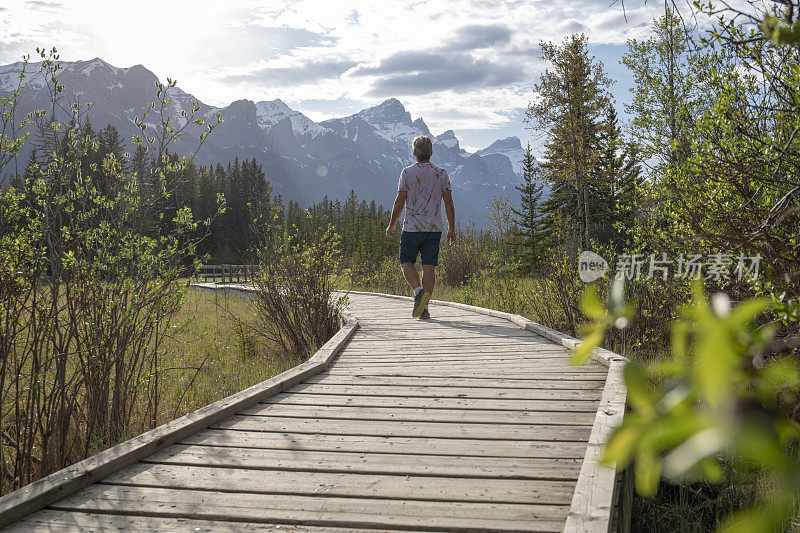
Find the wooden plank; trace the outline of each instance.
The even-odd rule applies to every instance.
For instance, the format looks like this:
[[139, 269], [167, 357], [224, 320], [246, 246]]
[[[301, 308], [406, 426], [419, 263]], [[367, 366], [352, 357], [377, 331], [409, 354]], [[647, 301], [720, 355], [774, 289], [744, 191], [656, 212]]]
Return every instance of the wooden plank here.
[[430, 358], [443, 359], [454, 358], [461, 359], [465, 358], [486, 360], [493, 359], [517, 359], [552, 360], [566, 364], [569, 363], [570, 355], [563, 352], [538, 350], [525, 348], [496, 346], [492, 350], [491, 346], [483, 346], [478, 348], [453, 346], [432, 346], [425, 349], [403, 349], [402, 345], [389, 348], [360, 349], [352, 348], [343, 351], [342, 355], [372, 359], [386, 359], [407, 360], [417, 358]]
[[438, 339], [450, 342], [464, 340], [486, 341], [534, 343], [560, 349], [567, 349], [559, 344], [523, 329], [517, 328], [511, 331], [507, 326], [489, 325], [473, 322], [463, 328], [455, 326], [446, 327], [442, 326], [433, 328], [422, 326], [412, 326], [404, 324], [398, 324], [394, 329], [386, 329], [386, 326], [371, 324], [367, 323], [361, 337], [361, 342], [391, 342], [397, 340], [428, 342]]
[[558, 425], [484, 424], [447, 423], [439, 422], [409, 422], [358, 420], [334, 420], [315, 418], [291, 418], [287, 417], [275, 418], [236, 415], [216, 424], [215, 429], [258, 431], [277, 433], [290, 433], [356, 435], [365, 435], [391, 437], [402, 436], [432, 437], [458, 439], [519, 440], [585, 441], [589, 438], [590, 428], [586, 426]]
[[[542, 325], [534, 322], [522, 316], [460, 303], [435, 300], [431, 300], [431, 305], [440, 305], [447, 306], [466, 311], [470, 311], [490, 316], [504, 319], [510, 321], [527, 330], [537, 334], [570, 349], [574, 349], [580, 342], [580, 340], [564, 334]], [[608, 350], [597, 348], [592, 353], [592, 358], [608, 367], [613, 360], [626, 359]], [[397, 299], [403, 297], [398, 297], [391, 295], [386, 295], [387, 298]], [[353, 292], [352, 295], [367, 294], [373, 293], [359, 293]]]
[[[460, 380], [488, 382], [495, 381], [499, 383], [508, 382], [515, 382], [523, 385], [528, 382], [565, 381], [588, 381], [601, 382], [600, 388], [605, 381], [606, 375], [601, 371], [581, 369], [574, 371], [570, 370], [523, 374], [514, 374], [502, 372], [494, 373], [486, 371], [482, 372], [461, 372], [456, 375], [450, 372], [438, 371], [434, 369], [418, 373], [398, 371], [382, 374], [382, 377], [389, 378], [434, 379], [446, 381], [456, 381]], [[338, 373], [332, 368], [309, 379], [314, 379], [318, 376], [323, 377], [345, 376], [360, 377], [367, 377], [375, 374], [370, 373], [360, 374], [356, 372], [344, 372]]]
[[391, 420], [409, 422], [414, 421], [429, 422], [493, 423], [500, 422], [505, 424], [576, 425], [592, 426], [595, 417], [594, 413], [568, 412], [516, 411], [441, 409], [383, 407], [346, 406], [303, 406], [280, 404], [260, 404], [242, 411], [240, 415], [303, 418], [319, 418], [349, 420]]
[[[507, 322], [500, 319], [488, 319], [479, 315], [466, 313], [460, 314], [452, 314], [440, 315], [428, 321], [421, 321], [408, 315], [399, 315], [395, 317], [386, 317], [382, 316], [378, 318], [364, 313], [359, 313], [359, 321], [363, 321], [369, 325], [375, 324], [384, 326], [389, 325], [393, 325], [397, 327], [403, 327], [407, 326], [424, 328], [430, 325], [442, 325], [459, 326], [468, 325], [491, 326], [508, 326]], [[431, 309], [431, 314], [436, 313], [436, 309]]]
[[290, 394], [278, 394], [264, 400], [263, 404], [279, 403], [284, 404], [316, 406], [354, 406], [411, 408], [476, 410], [493, 410], [501, 413], [515, 411], [545, 411], [558, 412], [563, 411], [596, 413], [597, 402], [581, 400], [564, 400], [554, 401], [550, 399], [534, 400], [505, 400], [474, 398], [420, 398], [396, 396], [390, 397], [331, 395], [324, 395], [294, 393]]
[[531, 374], [562, 371], [570, 369], [567, 367], [556, 367], [552, 365], [548, 367], [535, 362], [524, 364], [487, 364], [463, 362], [449, 364], [437, 362], [406, 364], [401, 363], [389, 364], [337, 364], [335, 368], [331, 373], [344, 373], [348, 371], [352, 373], [382, 373], [393, 374], [399, 371], [413, 371], [421, 374], [426, 372], [446, 369], [450, 375], [456, 372], [490, 372], [494, 375], [501, 373], [509, 375], [514, 374]]
[[[376, 363], [365, 363], [364, 366], [403, 366], [407, 368], [425, 367], [436, 366], [437, 364], [442, 367], [447, 366], [463, 368], [469, 370], [475, 368], [487, 368], [508, 370], [513, 371], [514, 369], [531, 371], [546, 370], [567, 370], [571, 367], [566, 359], [539, 359], [535, 358], [527, 359], [515, 358], [508, 361], [499, 361], [488, 363], [481, 361], [454, 361], [438, 360], [434, 362], [414, 364], [410, 363], [406, 364], [395, 359]], [[355, 364], [342, 362], [337, 364], [337, 367], [352, 366]]]
[[498, 345], [494, 350], [483, 347], [478, 349], [450, 347], [423, 349], [412, 351], [398, 348], [384, 349], [376, 348], [372, 350], [354, 349], [344, 350], [341, 357], [357, 357], [366, 360], [401, 361], [405, 362], [416, 359], [453, 360], [496, 360], [501, 361], [505, 359], [515, 361], [525, 361], [529, 360], [547, 362], [562, 366], [569, 365], [569, 356], [563, 353], [511, 348], [507, 349]]
[[376, 354], [400, 354], [415, 355], [435, 353], [476, 353], [523, 353], [554, 357], [557, 356], [569, 360], [570, 353], [563, 349], [550, 349], [546, 347], [538, 347], [534, 345], [525, 345], [494, 343], [482, 344], [460, 344], [455, 342], [444, 344], [429, 343], [416, 345], [412, 345], [399, 342], [391, 344], [386, 343], [381, 345], [368, 343], [360, 346], [354, 344], [347, 347], [349, 352]]
[[341, 358], [365, 361], [383, 362], [387, 363], [396, 362], [408, 363], [416, 360], [427, 361], [460, 361], [485, 364], [489, 364], [493, 361], [500, 363], [516, 362], [522, 364], [537, 363], [541, 366], [567, 368], [571, 366], [568, 358], [564, 354], [550, 353], [539, 353], [535, 351], [521, 350], [505, 350], [499, 347], [495, 350], [476, 350], [464, 349], [460, 351], [452, 350], [438, 350], [411, 352], [405, 352], [398, 350], [377, 350], [372, 351], [358, 350], [350, 350], [342, 352]]
[[[402, 343], [413, 345], [430, 346], [434, 341], [439, 340], [445, 341], [449, 344], [461, 344], [465, 343], [480, 344], [516, 344], [528, 346], [548, 347], [554, 350], [567, 351], [564, 347], [530, 333], [523, 333], [519, 335], [488, 335], [482, 336], [475, 333], [483, 330], [474, 330], [452, 334], [443, 340], [437, 336], [438, 331], [427, 331], [411, 332], [400, 329], [400, 338], [379, 338], [373, 335], [369, 335], [369, 330], [353, 339], [353, 344], [369, 344], [373, 345]], [[416, 336], [410, 335], [410, 333], [420, 333]], [[526, 330], [518, 330], [523, 332]]]
[[599, 401], [601, 392], [594, 390], [523, 389], [483, 388], [455, 387], [426, 387], [367, 385], [361, 386], [306, 383], [300, 383], [287, 389], [287, 393], [302, 392], [306, 394], [327, 394], [365, 396], [401, 396], [405, 397], [456, 398], [520, 399], [543, 399]]
[[439, 346], [457, 346], [467, 344], [478, 346], [483, 345], [531, 346], [539, 349], [556, 351], [562, 353], [571, 353], [568, 349], [548, 341], [538, 339], [533, 336], [514, 338], [498, 336], [474, 336], [465, 331], [456, 337], [444, 338], [438, 335], [448, 330], [420, 330], [410, 329], [405, 331], [405, 335], [395, 337], [368, 335], [360, 336], [353, 345], [354, 347], [369, 348], [379, 346], [387, 347], [398, 346], [414, 346], [422, 349]]
[[482, 327], [462, 330], [453, 327], [445, 328], [419, 328], [411, 330], [405, 328], [393, 329], [371, 329], [369, 326], [358, 336], [362, 339], [373, 341], [424, 340], [432, 339], [447, 340], [459, 340], [467, 338], [485, 340], [536, 342], [540, 344], [565, 349], [564, 347], [525, 330], [516, 328], [486, 325]]
[[[567, 368], [561, 369], [549, 368], [539, 368], [527, 371], [511, 371], [507, 369], [496, 369], [485, 366], [477, 368], [459, 369], [457, 376], [462, 376], [466, 378], [505, 379], [531, 380], [538, 379], [567, 379], [575, 377], [581, 379], [605, 379], [607, 371], [588, 367], [578, 371]], [[356, 368], [339, 369], [335, 365], [323, 374], [328, 375], [347, 375], [368, 376], [372, 375], [393, 376], [405, 376], [453, 378], [455, 373], [449, 368], [441, 369], [434, 366], [426, 368], [417, 368], [410, 370], [399, 366], [395, 368]]]
[[[402, 328], [398, 328], [397, 320], [381, 320], [361, 315], [359, 320], [365, 332], [371, 332], [384, 333], [396, 331], [409, 332], [432, 333], [441, 332], [446, 333], [451, 332], [455, 329], [466, 334], [472, 331], [520, 331], [519, 327], [504, 321], [489, 324], [479, 320], [473, 321], [451, 321], [439, 320], [411, 322], [403, 320]], [[532, 332], [527, 332], [532, 338], [536, 338], [543, 342], [548, 340]]]
[[531, 349], [523, 347], [512, 347], [497, 345], [493, 347], [489, 346], [472, 347], [462, 346], [430, 346], [426, 348], [404, 349], [402, 343], [391, 347], [357, 348], [353, 347], [346, 350], [347, 355], [353, 355], [365, 357], [394, 357], [398, 358], [409, 357], [466, 357], [488, 357], [493, 356], [515, 358], [528, 357], [538, 359], [557, 359], [565, 362], [569, 361], [569, 354], [565, 352]]
[[517, 380], [501, 378], [491, 379], [485, 379], [463, 378], [459, 376], [441, 377], [437, 378], [414, 376], [359, 376], [333, 375], [320, 373], [303, 381], [306, 383], [365, 385], [394, 385], [455, 387], [530, 389], [588, 389], [601, 390], [604, 385], [604, 380], [594, 379], [581, 379]]
[[549, 362], [554, 366], [565, 366], [566, 359], [560, 357], [544, 358], [546, 357], [529, 356], [525, 354], [516, 355], [512, 354], [494, 355], [467, 354], [461, 355], [441, 356], [436, 354], [412, 356], [406, 355], [392, 356], [348, 353], [341, 355], [336, 362], [346, 365], [388, 364], [393, 365], [401, 364], [412, 365], [421, 364], [425, 365], [437, 363], [460, 366], [461, 364], [482, 365], [490, 367], [496, 364], [508, 364], [512, 363], [517, 365], [538, 364]]
[[[103, 514], [45, 509], [19, 522], [4, 530], [8, 533], [37, 533], [50, 532], [54, 533], [104, 531], [186, 531], [206, 533], [251, 531], [283, 533], [319, 533], [323, 532], [338, 533], [353, 533], [353, 528], [339, 528], [297, 525], [282, 523], [270, 524], [236, 521], [198, 520], [187, 518], [172, 518], [131, 515]], [[385, 533], [396, 530], [371, 529], [358, 529], [358, 533]]]
[[254, 522], [277, 523], [359, 528], [364, 527], [378, 527], [411, 528], [419, 530], [446, 529], [453, 531], [560, 531], [568, 507], [554, 505], [403, 501], [402, 500], [272, 495], [108, 485], [94, 485], [53, 505], [53, 509], [134, 514], [146, 514], [154, 516], [202, 518], [216, 520], [241, 520]]
[[287, 450], [289, 454], [297, 455], [301, 452], [316, 451], [332, 451], [376, 454], [381, 453], [464, 456], [489, 456], [493, 457], [582, 459], [586, 450], [586, 442], [527, 440], [509, 440], [461, 439], [422, 437], [396, 437], [324, 434], [272, 433], [210, 429], [184, 438], [182, 444], [244, 448], [262, 448], [280, 450]]
[[460, 349], [478, 351], [494, 348], [498, 350], [521, 351], [549, 353], [565, 356], [570, 354], [566, 349], [556, 347], [551, 344], [540, 344], [532, 342], [491, 341], [491, 340], [465, 338], [460, 340], [452, 339], [447, 341], [427, 340], [412, 342], [399, 341], [395, 342], [380, 340], [363, 340], [349, 343], [348, 348], [353, 351], [400, 351], [404, 353], [424, 353], [429, 350], [444, 349]]
[[493, 356], [488, 354], [483, 355], [477, 354], [470, 354], [446, 356], [440, 356], [436, 354], [415, 356], [403, 355], [391, 356], [347, 353], [340, 356], [336, 362], [345, 365], [370, 365], [374, 364], [395, 366], [399, 364], [410, 365], [430, 365], [439, 363], [450, 366], [459, 366], [464, 364], [492, 366], [496, 364], [503, 365], [513, 364], [517, 366], [531, 364], [543, 364], [550, 361], [553, 366], [565, 367], [566, 359], [559, 357], [548, 358], [535, 356], [507, 354]]
[[338, 351], [358, 329], [358, 321], [351, 320], [307, 361], [290, 370], [140, 435], [32, 483], [0, 498], [0, 528], [8, 525], [31, 513], [48, 505], [158, 450], [230, 416], [327, 368]]
[[[406, 454], [379, 452], [350, 452], [341, 450], [341, 445], [334, 449], [322, 450], [273, 449], [268, 448], [197, 445], [175, 445], [158, 452], [144, 460], [144, 463], [190, 465], [212, 467], [309, 472], [349, 473], [385, 475], [402, 475], [504, 479], [533, 479], [576, 480], [580, 469], [581, 458], [545, 457], [495, 457], [468, 455], [424, 454]], [[574, 456], [582, 455], [582, 447], [570, 445]], [[261, 444], [269, 443], [257, 435], [254, 439]], [[514, 452], [508, 447], [509, 453], [519, 453], [520, 447]], [[322, 446], [318, 441], [310, 445]], [[452, 453], [452, 449], [438, 451]], [[243, 439], [242, 443], [253, 443]]]
[[124, 485], [261, 494], [391, 499], [454, 502], [536, 503], [544, 504], [567, 505], [571, 501], [574, 482], [561, 480], [522, 479], [474, 479], [467, 477], [451, 477], [383, 474], [350, 472], [342, 473], [303, 471], [256, 470], [237, 467], [223, 468], [189, 465], [159, 464], [146, 464], [138, 463], [103, 479], [104, 484]]
[[409, 366], [423, 366], [421, 365], [410, 365], [415, 361], [407, 361], [403, 358], [427, 358], [442, 364], [452, 364], [491, 367], [526, 366], [548, 369], [570, 369], [571, 365], [568, 358], [560, 356], [546, 357], [538, 357], [533, 353], [505, 354], [499, 351], [500, 358], [488, 361], [484, 359], [482, 355], [467, 351], [460, 357], [439, 357], [435, 352], [432, 356], [402, 354], [398, 353], [392, 354], [384, 353], [378, 355], [392, 355], [388, 357], [375, 357], [367, 353], [347, 352], [344, 357], [361, 357], [365, 362], [370, 361], [386, 364], [409, 364]]
[[584, 532], [608, 532], [613, 511], [616, 471], [613, 466], [602, 466], [600, 462], [605, 445], [612, 431], [621, 424], [625, 412], [626, 394], [623, 371], [626, 361], [620, 358], [610, 362], [609, 373], [595, 420], [585, 456], [565, 527], [565, 531], [573, 533]]

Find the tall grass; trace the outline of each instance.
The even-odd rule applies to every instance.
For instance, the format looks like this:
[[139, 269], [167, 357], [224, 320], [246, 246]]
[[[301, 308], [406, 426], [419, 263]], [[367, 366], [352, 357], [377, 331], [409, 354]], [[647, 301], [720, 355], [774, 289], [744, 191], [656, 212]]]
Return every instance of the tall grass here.
[[[12, 368], [20, 377], [13, 382], [7, 377], [3, 398], [3, 429], [6, 439], [13, 439], [15, 444], [24, 443], [18, 450], [6, 444], [3, 449], [5, 468], [2, 484], [3, 492], [8, 492], [50, 473], [59, 465], [65, 466], [156, 426], [181, 416], [278, 374], [302, 362], [308, 353], [287, 353], [278, 346], [268, 343], [253, 332], [256, 319], [247, 299], [190, 289], [175, 312], [168, 316], [160, 331], [157, 366], [150, 368], [129, 386], [147, 390], [157, 390], [159, 400], [155, 412], [149, 395], [141, 394], [139, 400], [130, 404], [125, 424], [113, 438], [85, 440], [87, 419], [69, 422], [70, 431], [55, 440], [34, 432], [27, 436], [28, 442], [15, 438], [18, 427], [27, 427], [27, 423], [18, 423], [19, 418], [28, 419], [39, 412], [46, 416], [47, 411], [26, 409], [33, 396], [29, 389], [29, 375], [48, 385], [48, 393], [42, 397], [52, 403], [59, 393], [54, 384], [62, 382], [68, 385], [64, 397], [77, 401], [85, 397], [81, 392], [85, 372], [78, 353], [66, 353], [62, 365], [46, 365], [27, 359]], [[92, 387], [97, 390], [113, 389], [116, 377], [113, 373], [96, 374]], [[14, 456], [21, 450], [30, 448], [33, 452], [24, 459]], [[18, 359], [10, 358], [9, 365]]]
[[163, 380], [162, 408], [158, 415], [160, 424], [197, 409], [283, 372], [302, 362], [310, 354], [304, 353], [286, 353], [280, 346], [266, 342], [253, 330], [257, 321], [250, 302], [245, 298], [223, 292], [211, 292], [190, 288], [180, 309], [172, 319], [171, 331], [165, 343], [161, 373]]

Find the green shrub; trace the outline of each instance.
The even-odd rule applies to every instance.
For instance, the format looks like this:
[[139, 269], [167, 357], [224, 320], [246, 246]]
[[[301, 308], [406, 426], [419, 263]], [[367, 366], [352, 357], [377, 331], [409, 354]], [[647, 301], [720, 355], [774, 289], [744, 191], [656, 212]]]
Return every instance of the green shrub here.
[[[621, 426], [614, 431], [606, 446], [604, 460], [622, 468], [633, 462], [638, 494], [645, 496], [654, 496], [662, 475], [677, 480], [722, 481], [727, 467], [749, 476], [762, 491], [759, 503], [726, 519], [720, 528], [726, 531], [775, 531], [783, 528], [796, 513], [799, 494], [800, 464], [797, 459], [800, 448], [800, 424], [790, 416], [800, 397], [800, 362], [790, 357], [765, 361], [761, 354], [775, 331], [772, 326], [755, 327], [755, 319], [773, 306], [767, 297], [745, 300], [732, 309], [727, 294], [715, 293], [709, 303], [699, 282], [691, 303], [680, 308], [680, 318], [672, 323], [670, 352], [650, 363], [629, 362], [623, 369], [630, 409]], [[585, 361], [593, 348], [600, 344], [607, 329], [613, 325], [624, 329], [633, 316], [634, 305], [622, 303], [621, 290], [612, 290], [611, 310], [602, 305], [594, 286], [587, 290], [581, 308], [594, 322], [585, 332], [584, 340], [573, 356], [577, 363]]]
[[[38, 132], [37, 144], [43, 156], [29, 160], [24, 178], [18, 175], [11, 186], [0, 188], [0, 401], [2, 408], [2, 491], [12, 490], [86, 457], [156, 424], [161, 400], [162, 350], [170, 317], [177, 311], [186, 288], [179, 281], [192, 263], [202, 232], [188, 208], [180, 208], [154, 225], [148, 223], [159, 205], [168, 202], [185, 162], [166, 155], [166, 146], [183, 132], [166, 119], [156, 137], [136, 138], [137, 145], [158, 150], [153, 174], [152, 195], [146, 194], [137, 175], [128, 171], [127, 154], [99, 151], [98, 144], [82, 123], [86, 109], [73, 104], [71, 121], [65, 125], [49, 112], [35, 112], [28, 119]], [[58, 83], [58, 57], [54, 49], [48, 56], [42, 51], [42, 71], [54, 109], [63, 86]], [[4, 137], [0, 141], [0, 167], [14, 159], [23, 139]], [[170, 86], [158, 85], [155, 102], [147, 110], [165, 111], [172, 103], [167, 93]], [[2, 99], [2, 124], [13, 124], [17, 96]], [[193, 119], [198, 106], [186, 116], [187, 124], [203, 125], [202, 119]], [[4, 127], [3, 132], [19, 133]]]
[[286, 353], [309, 355], [337, 332], [342, 323], [341, 311], [347, 302], [346, 297], [333, 297], [335, 276], [338, 272], [337, 248], [339, 241], [338, 235], [330, 228], [318, 231], [309, 241], [286, 242], [273, 231], [262, 231], [262, 242], [258, 251], [259, 267], [253, 282], [259, 293], [252, 301], [257, 319], [257, 332], [263, 337], [281, 347]]

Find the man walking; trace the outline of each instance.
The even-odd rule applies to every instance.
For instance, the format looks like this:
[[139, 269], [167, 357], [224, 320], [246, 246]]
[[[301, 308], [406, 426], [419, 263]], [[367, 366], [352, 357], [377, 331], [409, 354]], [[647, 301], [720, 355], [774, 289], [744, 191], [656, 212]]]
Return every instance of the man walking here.
[[[438, 263], [439, 248], [443, 226], [441, 211], [441, 204], [443, 199], [448, 222], [447, 242], [450, 246], [456, 242], [454, 215], [451, 184], [446, 170], [431, 163], [430, 158], [433, 152], [431, 138], [419, 135], [412, 142], [412, 154], [418, 162], [402, 170], [399, 181], [397, 196], [394, 203], [390, 222], [386, 230], [387, 237], [391, 237], [395, 231], [396, 226], [405, 205], [405, 213], [402, 229], [399, 258], [403, 275], [414, 292], [414, 305], [411, 316], [423, 319], [431, 318], [427, 306], [432, 294], [435, 282], [435, 267]], [[415, 264], [418, 255], [421, 255], [423, 275], [421, 283]]]

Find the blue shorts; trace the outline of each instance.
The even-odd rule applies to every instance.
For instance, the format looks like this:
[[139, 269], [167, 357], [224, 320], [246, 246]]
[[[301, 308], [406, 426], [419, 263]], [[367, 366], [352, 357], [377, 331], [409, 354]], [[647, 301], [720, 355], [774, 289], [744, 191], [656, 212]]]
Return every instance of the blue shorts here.
[[403, 231], [401, 237], [399, 259], [400, 263], [416, 263], [417, 255], [421, 255], [421, 264], [437, 266], [441, 237], [441, 232], [411, 232]]

